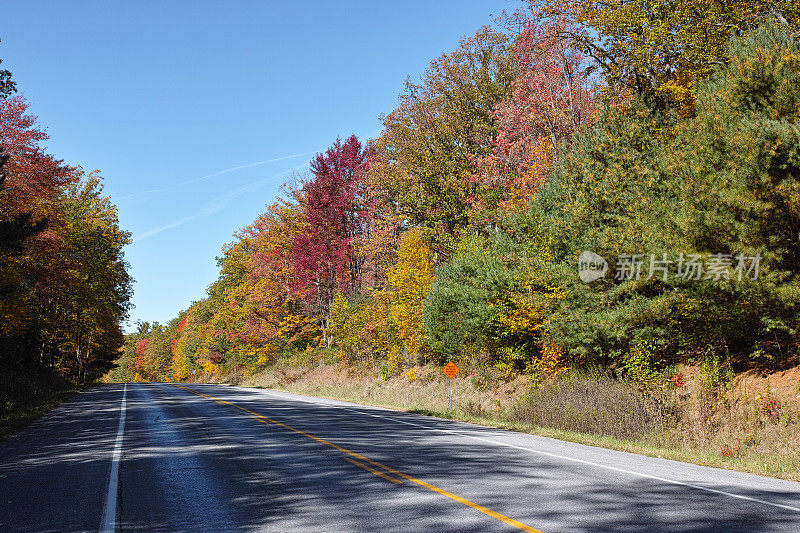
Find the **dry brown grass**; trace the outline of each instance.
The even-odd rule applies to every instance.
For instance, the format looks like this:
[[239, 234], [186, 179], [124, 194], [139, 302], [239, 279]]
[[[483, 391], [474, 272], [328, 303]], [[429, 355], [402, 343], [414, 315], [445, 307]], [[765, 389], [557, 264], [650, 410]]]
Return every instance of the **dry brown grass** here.
[[[535, 387], [529, 378], [521, 376], [505, 382], [485, 369], [471, 369], [463, 364], [461, 373], [453, 380], [453, 411], [448, 410], [449, 382], [438, 367], [421, 367], [417, 379], [411, 383], [405, 374], [397, 374], [383, 381], [378, 367], [355, 368], [340, 364], [324, 364], [310, 368], [278, 365], [261, 374], [244, 378], [243, 385], [266, 387], [456, 419], [637, 453], [791, 479], [800, 480], [800, 401], [771, 387], [769, 377], [739, 376], [725, 388], [712, 391], [704, 389], [702, 371], [696, 367], [681, 367], [686, 382], [680, 387], [647, 387], [597, 374], [563, 373]], [[781, 405], [776, 412], [765, 410], [771, 397]]]
[[660, 413], [654, 404], [632, 384], [625, 381], [617, 380], [601, 374], [569, 373], [547, 381], [530, 391], [521, 401], [513, 413], [515, 419], [535, 425], [574, 432], [607, 435], [623, 439], [640, 438], [650, 433], [662, 424]]

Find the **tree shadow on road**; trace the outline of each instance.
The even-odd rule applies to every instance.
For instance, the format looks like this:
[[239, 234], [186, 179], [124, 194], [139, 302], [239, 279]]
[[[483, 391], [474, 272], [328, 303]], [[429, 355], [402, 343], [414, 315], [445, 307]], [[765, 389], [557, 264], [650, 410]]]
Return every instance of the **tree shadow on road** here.
[[[122, 530], [201, 531], [275, 530], [280, 531], [468, 531], [511, 530], [512, 526], [414, 481], [410, 477], [543, 531], [800, 531], [800, 513], [667, 482], [635, 476], [456, 435], [466, 433], [491, 440], [500, 430], [390, 411], [347, 408], [339, 405], [290, 401], [248, 390], [207, 385], [190, 385], [198, 392], [221, 398], [252, 413], [163, 384], [129, 384], [118, 513]], [[84, 392], [0, 447], [0, 530], [96, 530], [100, 519], [118, 421], [122, 386]], [[713, 485], [713, 489], [761, 500], [798, 506], [798, 493]]]

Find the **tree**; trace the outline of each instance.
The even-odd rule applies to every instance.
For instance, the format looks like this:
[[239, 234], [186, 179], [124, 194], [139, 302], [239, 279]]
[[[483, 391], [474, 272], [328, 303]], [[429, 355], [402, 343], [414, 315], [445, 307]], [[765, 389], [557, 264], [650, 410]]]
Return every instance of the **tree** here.
[[463, 39], [458, 49], [432, 62], [420, 83], [407, 82], [398, 108], [383, 118], [384, 130], [376, 142], [374, 181], [391, 193], [402, 214], [414, 224], [431, 228], [434, 249], [441, 254], [448, 255], [458, 233], [469, 225], [468, 208], [475, 193], [471, 178], [474, 157], [489, 155], [496, 128], [493, 112], [495, 105], [507, 95], [513, 78], [510, 45], [506, 36], [489, 28], [482, 28], [475, 36]]
[[[46, 219], [31, 223], [31, 213], [21, 213], [4, 220], [0, 218], [0, 262], [5, 265], [11, 257], [20, 251], [24, 242], [29, 238], [41, 232], [47, 225]], [[5, 167], [10, 157], [0, 145], [0, 198], [5, 194], [4, 185], [6, 178]], [[0, 285], [0, 297], [13, 290], [14, 285]]]
[[45, 132], [38, 124], [36, 117], [28, 113], [27, 102], [19, 96], [0, 99], [0, 213], [0, 340], [0, 360], [10, 363], [22, 361], [51, 365], [50, 353], [41, 347], [40, 314], [37, 307], [43, 300], [36, 294], [36, 284], [46, 277], [58, 273], [54, 268], [59, 259], [56, 253], [59, 246], [58, 230], [61, 226], [61, 198], [64, 188], [76, 180], [75, 171], [41, 150], [41, 143], [48, 138]]
[[4, 167], [5, 180], [3, 184], [4, 188], [0, 202], [0, 219], [7, 220], [29, 212], [33, 222], [45, 219], [56, 203], [56, 199], [67, 186], [77, 181], [75, 170], [42, 150], [41, 144], [49, 138], [46, 131], [39, 126], [36, 116], [29, 114], [27, 101], [21, 96], [0, 99], [0, 140], [4, 153], [9, 156]]
[[494, 107], [493, 116], [497, 124], [497, 134], [493, 141], [492, 154], [476, 158], [477, 169], [475, 179], [478, 186], [478, 198], [472, 206], [475, 223], [496, 224], [498, 220], [497, 210], [518, 210], [525, 207], [535, 191], [551, 172], [559, 151], [579, 129], [589, 123], [594, 109], [592, 80], [589, 74], [587, 58], [559, 36], [566, 30], [563, 22], [534, 19], [527, 12], [521, 11], [510, 18], [521, 30], [515, 40], [513, 57], [517, 75], [512, 84], [511, 93]]
[[734, 42], [729, 63], [717, 70], [712, 78], [701, 86], [697, 119], [680, 131], [688, 190], [685, 196], [692, 210], [685, 227], [694, 245], [701, 249], [752, 254], [764, 250], [766, 263], [776, 276], [784, 282], [797, 278], [800, 259], [800, 98], [800, 46], [796, 38], [780, 25], [769, 24]]
[[140, 335], [147, 335], [152, 327], [151, 323], [146, 321], [139, 320], [138, 319], [136, 323], [137, 329], [136, 333]]
[[469, 236], [462, 239], [450, 260], [436, 270], [436, 275], [424, 304], [424, 323], [429, 346], [440, 358], [457, 356], [466, 352], [521, 370], [539, 354], [551, 315], [565, 296], [559, 277], [550, 272], [551, 254], [544, 224], [532, 217], [516, 214], [503, 223], [509, 233], [495, 232], [488, 236]]
[[722, 331], [727, 346], [732, 353], [758, 358], [776, 368], [797, 363], [797, 350], [800, 345], [800, 178], [800, 43], [786, 24], [767, 23], [744, 37], [734, 40], [729, 49], [729, 61], [698, 87], [697, 118], [680, 130], [678, 147], [675, 151], [686, 179], [686, 205], [685, 232], [693, 247], [711, 253], [730, 254], [731, 258], [761, 256], [758, 280], [738, 284], [734, 304], [742, 313], [730, 317]]
[[573, 0], [530, 0], [537, 16], [549, 16], [567, 22], [563, 35], [591, 56], [602, 70], [609, 85], [616, 92], [625, 86], [655, 105], [677, 105], [686, 113], [692, 113], [697, 82], [709, 76], [714, 68], [724, 63], [728, 40], [755, 27], [765, 17], [776, 17], [795, 26], [800, 22], [800, 8], [793, 0], [688, 0], [677, 2], [666, 0], [617, 0], [609, 1]]
[[121, 324], [127, 316], [132, 284], [122, 248], [130, 242], [130, 234], [119, 229], [115, 206], [102, 195], [102, 180], [96, 172], [86, 176], [79, 167], [70, 167], [43, 150], [42, 143], [48, 138], [22, 96], [10, 96], [16, 89], [7, 70], [0, 72], [0, 364], [37, 373], [59, 373], [74, 380], [85, 381], [109, 369], [123, 343]]
[[385, 288], [387, 271], [396, 261], [398, 242], [402, 229], [405, 225], [405, 220], [388, 192], [378, 184], [373, 182], [374, 176], [370, 167], [364, 197], [365, 216], [362, 231], [355, 235], [353, 242], [354, 251], [360, 263], [361, 277], [360, 284], [361, 290], [368, 290], [379, 291]]
[[359, 286], [361, 279], [361, 262], [353, 247], [353, 239], [363, 232], [366, 221], [366, 213], [363, 203], [369, 151], [363, 147], [355, 136], [351, 136], [344, 142], [338, 140], [323, 154], [318, 154], [311, 164], [313, 179], [306, 183], [303, 188], [305, 207], [303, 232], [296, 236], [293, 243], [294, 267], [297, 279], [296, 288], [307, 295], [314, 303], [315, 311], [324, 327], [336, 290], [349, 294]]
[[[798, 78], [800, 49], [786, 24], [770, 24], [734, 41], [724, 64], [698, 86], [696, 116], [684, 119], [674, 112], [659, 112], [638, 98], [622, 109], [608, 102], [593, 127], [573, 143], [531, 205], [529, 216], [545, 222], [543, 236], [552, 242], [553, 258], [549, 268], [569, 294], [549, 317], [547, 339], [566, 351], [574, 362], [596, 361], [630, 367], [634, 358], [647, 365], [662, 365], [688, 358], [729, 357], [744, 368], [758, 359], [775, 367], [788, 364], [800, 343], [797, 311], [800, 294], [797, 281], [799, 215], [797, 211], [800, 170], [798, 154]], [[606, 277], [589, 284], [580, 282], [575, 270], [579, 253], [590, 249], [605, 258], [612, 270], [619, 257], [643, 254], [642, 276], [626, 279]], [[713, 256], [729, 260], [730, 270], [717, 278], [702, 270], [699, 277], [678, 275], [679, 258], [695, 255], [704, 263]], [[759, 278], [739, 277], [734, 269], [741, 259], [760, 256]], [[650, 276], [647, 271], [651, 253], [658, 259], [668, 254], [667, 274]]]
[[132, 280], [128, 274], [123, 249], [130, 241], [130, 233], [119, 229], [116, 207], [103, 194], [102, 178], [94, 171], [68, 190], [65, 199], [65, 224], [64, 247], [61, 252], [66, 268], [58, 282], [61, 293], [55, 297], [51, 313], [63, 321], [62, 327], [67, 333], [66, 342], [75, 356], [75, 375], [84, 382], [89, 376], [92, 365], [101, 368], [109, 364], [122, 344], [121, 323], [127, 318], [132, 290]]
[[[642, 279], [612, 280], [617, 259], [627, 254], [692, 253], [681, 227], [683, 179], [674, 169], [672, 160], [676, 123], [674, 114], [655, 112], [638, 98], [621, 108], [610, 102], [605, 103], [592, 126], [582, 135], [576, 136], [569, 151], [562, 154], [550, 178], [538, 192], [526, 215], [531, 225], [541, 225], [537, 239], [549, 242], [552, 256], [547, 269], [567, 296], [550, 316], [546, 339], [562, 349], [574, 364], [609, 363], [609, 358], [620, 356], [636, 346], [641, 336], [656, 337], [659, 343], [669, 341], [670, 320], [678, 316], [685, 294], [680, 286], [666, 285], [657, 277], [648, 280], [645, 264]], [[577, 273], [577, 261], [582, 251], [593, 251], [606, 259], [613, 274], [587, 285], [581, 282]]]
[[423, 316], [423, 305], [434, 277], [433, 260], [427, 237], [423, 229], [415, 228], [404, 233], [401, 239], [397, 263], [388, 272], [388, 279], [391, 290], [389, 297], [389, 311], [391, 319], [397, 327], [399, 339], [403, 342], [406, 351], [409, 355], [416, 356], [421, 352], [425, 343]]
[[136, 353], [135, 368], [137, 374], [141, 375], [141, 371], [145, 368], [145, 354], [150, 342], [150, 338], [143, 338], [136, 343], [136, 347], [135, 352]]
[[305, 229], [304, 217], [305, 193], [297, 187], [284, 186], [284, 196], [268, 206], [266, 211], [252, 224], [237, 234], [241, 239], [249, 239], [252, 252], [248, 260], [249, 275], [239, 289], [236, 296], [241, 303], [246, 314], [244, 331], [258, 364], [265, 364], [282, 348], [298, 343], [302, 344], [314, 335], [312, 322], [302, 314], [308, 310], [295, 292], [295, 265], [294, 248], [295, 240]]
[[[16, 90], [16, 86], [15, 82], [11, 78], [11, 73], [6, 69], [0, 69], [0, 99], [7, 97], [14, 93]], [[0, 64], [2, 64], [2, 59], [0, 59]]]
[[19, 267], [17, 261], [24, 245], [32, 237], [42, 232], [48, 225], [53, 205], [63, 186], [73, 180], [72, 170], [41, 151], [40, 143], [47, 139], [46, 133], [38, 126], [36, 117], [27, 113], [27, 103], [22, 97], [0, 98], [0, 299], [20, 290], [28, 277]]

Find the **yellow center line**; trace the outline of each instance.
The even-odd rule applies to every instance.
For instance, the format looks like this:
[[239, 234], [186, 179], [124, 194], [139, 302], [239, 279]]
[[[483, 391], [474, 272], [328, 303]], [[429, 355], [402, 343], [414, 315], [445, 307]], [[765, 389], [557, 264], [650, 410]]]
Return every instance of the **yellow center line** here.
[[[352, 451], [288, 425], [224, 400], [198, 392], [190, 388], [177, 384], [173, 385], [194, 394], [214, 401], [221, 404], [229, 405], [249, 414], [261, 422], [268, 424], [274, 424], [318, 442], [397, 476], [472, 508], [509, 525], [530, 533], [542, 533], [542, 532], [523, 523], [442, 489], [419, 479], [413, 477]], [[393, 479], [381, 472], [370, 470], [377, 475]], [[365, 467], [367, 465], [359, 465]]]
[[392, 477], [369, 466], [365, 464], [350, 458], [345, 458], [345, 460], [352, 464], [370, 472], [382, 478], [397, 484], [401, 484], [402, 481]]

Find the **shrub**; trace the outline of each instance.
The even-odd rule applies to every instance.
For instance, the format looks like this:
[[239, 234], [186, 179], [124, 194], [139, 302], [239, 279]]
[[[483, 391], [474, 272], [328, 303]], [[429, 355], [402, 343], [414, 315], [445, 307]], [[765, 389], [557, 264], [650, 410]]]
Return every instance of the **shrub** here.
[[658, 414], [647, 397], [637, 389], [633, 383], [623, 380], [617, 380], [600, 374], [564, 372], [556, 377], [531, 390], [516, 408], [514, 415], [516, 419], [540, 426], [577, 432], [611, 435], [618, 438], [637, 438], [650, 432], [661, 423]]
[[565, 295], [559, 286], [544, 269], [545, 262], [549, 256], [545, 240], [539, 238], [537, 220], [507, 221], [516, 227], [507, 234], [499, 232], [491, 236], [468, 236], [461, 241], [455, 253], [447, 263], [438, 268], [424, 307], [424, 321], [431, 348], [444, 359], [477, 350], [485, 353], [507, 371], [521, 371], [539, 354], [542, 338], [548, 326], [547, 316]]

